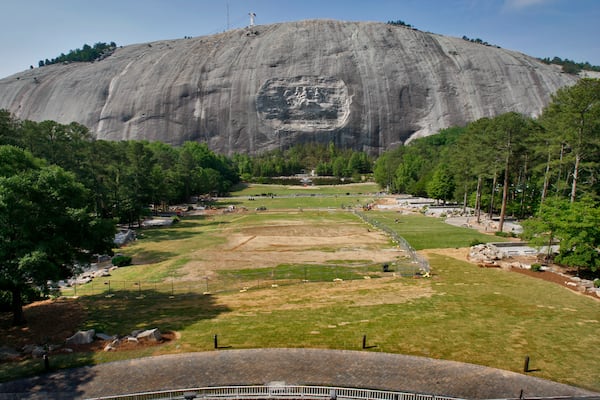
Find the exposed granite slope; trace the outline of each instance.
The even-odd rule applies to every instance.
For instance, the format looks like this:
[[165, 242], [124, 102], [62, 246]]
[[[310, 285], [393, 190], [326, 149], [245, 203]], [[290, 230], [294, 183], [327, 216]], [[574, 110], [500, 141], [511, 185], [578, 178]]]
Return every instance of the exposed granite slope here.
[[254, 153], [300, 141], [331, 142], [376, 154], [412, 138], [436, 133], [439, 129], [510, 111], [537, 116], [558, 88], [575, 83], [576, 77], [561, 73], [558, 67], [546, 65], [521, 53], [381, 23], [313, 20], [251, 27], [209, 36], [132, 45], [119, 48], [109, 57], [99, 62], [53, 65], [25, 71], [0, 80], [0, 108], [8, 109], [21, 119], [42, 120], [51, 119], [63, 123], [76, 121], [86, 125], [102, 139], [147, 139], [179, 144], [187, 140], [206, 141], [212, 149], [223, 153], [242, 152]]

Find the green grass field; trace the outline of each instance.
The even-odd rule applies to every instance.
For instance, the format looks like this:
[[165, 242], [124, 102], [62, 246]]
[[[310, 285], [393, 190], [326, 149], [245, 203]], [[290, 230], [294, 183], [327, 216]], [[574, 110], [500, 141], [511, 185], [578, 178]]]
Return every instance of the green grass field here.
[[[220, 345], [234, 348], [301, 347], [360, 350], [363, 335], [367, 335], [370, 351], [407, 354], [473, 363], [522, 373], [525, 355], [530, 357], [531, 375], [590, 389], [600, 391], [600, 361], [595, 353], [600, 345], [600, 302], [545, 281], [497, 269], [483, 269], [432, 250], [428, 251], [432, 277], [418, 279], [381, 273], [379, 265], [368, 259], [351, 259], [342, 256], [349, 249], [342, 247], [328, 249], [314, 244], [302, 250], [331, 257], [326, 263], [313, 264], [290, 259], [266, 268], [258, 264], [220, 270], [214, 275], [235, 281], [229, 289], [218, 292], [209, 286], [210, 294], [204, 294], [206, 281], [185, 282], [192, 269], [206, 260], [210, 250], [225, 245], [232, 236], [244, 233], [257, 236], [285, 223], [324, 229], [328, 227], [347, 227], [367, 233], [360, 220], [345, 210], [300, 212], [291, 207], [294, 212], [274, 211], [218, 215], [211, 218], [189, 218], [172, 227], [147, 229], [135, 244], [121, 250], [125, 254], [132, 255], [137, 265], [116, 270], [110, 279], [114, 281], [146, 281], [156, 283], [142, 288], [112, 286], [112, 297], [107, 297], [106, 286], [99, 282], [104, 291], [75, 299], [86, 309], [87, 317], [81, 329], [93, 328], [111, 334], [125, 334], [136, 328], [158, 327], [163, 331], [177, 331], [180, 338], [160, 346], [140, 350], [54, 356], [52, 364], [57, 367], [70, 367], [151, 355], [197, 351], [213, 351], [213, 336], [218, 335]], [[476, 233], [469, 229], [450, 226], [439, 219], [419, 215], [398, 217], [398, 213], [370, 211], [369, 216], [394, 229], [418, 249], [432, 249], [466, 247], [473, 241], [499, 241], [496, 237]], [[0, 364], [0, 375], [6, 380], [40, 371], [39, 361]], [[308, 274], [319, 270], [321, 266], [331, 272], [320, 281], [303, 282]], [[259, 276], [262, 282], [240, 290], [241, 276], [250, 283]], [[169, 291], [170, 284], [179, 279], [185, 284], [175, 294]], [[382, 236], [379, 252], [387, 252], [391, 244]], [[292, 254], [290, 249], [284, 248], [282, 254]], [[239, 250], [230, 247], [228, 256]], [[332, 280], [343, 273], [342, 281]], [[349, 280], [353, 274], [360, 279]]]

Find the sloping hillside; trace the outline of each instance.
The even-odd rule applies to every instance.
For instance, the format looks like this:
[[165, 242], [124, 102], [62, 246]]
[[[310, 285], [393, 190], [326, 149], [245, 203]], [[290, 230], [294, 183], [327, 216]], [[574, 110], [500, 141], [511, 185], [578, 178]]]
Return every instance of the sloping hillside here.
[[187, 140], [205, 141], [214, 150], [222, 153], [245, 152], [254, 153], [300, 141], [331, 142], [376, 154], [415, 137], [432, 134], [442, 128], [509, 111], [517, 111], [527, 115], [537, 115], [557, 88], [575, 83], [576, 77], [561, 73], [559, 67], [547, 65], [521, 53], [386, 24], [312, 20], [238, 29], [211, 36], [132, 45], [119, 48], [109, 57], [99, 62], [53, 65], [29, 70], [0, 80], [0, 108], [8, 109], [21, 119], [43, 120], [50, 119], [63, 123], [76, 121], [86, 125], [102, 139], [147, 139], [179, 144]]

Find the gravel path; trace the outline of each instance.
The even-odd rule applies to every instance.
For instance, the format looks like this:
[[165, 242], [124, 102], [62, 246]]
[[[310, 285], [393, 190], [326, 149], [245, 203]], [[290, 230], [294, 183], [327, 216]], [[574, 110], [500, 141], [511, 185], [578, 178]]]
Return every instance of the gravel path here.
[[248, 350], [229, 350], [171, 355], [135, 359], [55, 372], [47, 375], [0, 384], [0, 399], [77, 399], [158, 390], [180, 389], [196, 387], [234, 385], [261, 385], [276, 381], [282, 381], [290, 385], [315, 385], [364, 388], [425, 393], [473, 399], [519, 398], [522, 390], [525, 397], [584, 397], [600, 399], [600, 394], [530, 376], [469, 364], [418, 357], [373, 352], [324, 350], [318, 349], [252, 349]]

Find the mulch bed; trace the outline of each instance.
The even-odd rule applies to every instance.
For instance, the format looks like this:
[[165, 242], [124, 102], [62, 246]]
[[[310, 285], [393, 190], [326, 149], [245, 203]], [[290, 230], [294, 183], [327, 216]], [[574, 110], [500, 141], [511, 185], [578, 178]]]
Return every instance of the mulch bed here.
[[[25, 326], [12, 327], [12, 312], [0, 312], [0, 336], [2, 340], [2, 345], [15, 349], [21, 349], [26, 345], [64, 344], [66, 339], [74, 334], [85, 321], [87, 314], [81, 305], [76, 300], [62, 299], [35, 302], [24, 307], [25, 316], [28, 322]], [[161, 332], [162, 340], [158, 342], [152, 341], [129, 342], [124, 341], [117, 347], [115, 351], [124, 351], [159, 345], [176, 339], [176, 332]], [[88, 345], [69, 346], [74, 352], [102, 352], [108, 341], [96, 340]], [[53, 352], [59, 353], [64, 351], [64, 346]]]
[[[511, 271], [536, 278], [540, 279], [560, 285], [571, 290], [580, 294], [588, 296], [600, 301], [600, 297], [592, 293], [588, 292], [583, 292], [576, 286], [568, 285], [569, 282], [574, 282], [568, 277], [555, 272], [549, 271], [533, 271], [529, 269], [517, 268], [512, 268]], [[565, 270], [565, 275], [575, 276], [575, 273], [571, 271]]]

